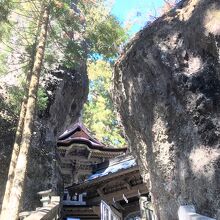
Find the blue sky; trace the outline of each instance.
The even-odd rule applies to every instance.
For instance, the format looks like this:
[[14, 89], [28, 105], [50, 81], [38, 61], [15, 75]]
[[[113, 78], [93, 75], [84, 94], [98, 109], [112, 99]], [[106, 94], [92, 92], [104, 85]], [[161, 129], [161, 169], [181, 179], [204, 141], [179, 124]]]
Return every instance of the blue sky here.
[[140, 30], [146, 23], [150, 18], [151, 14], [153, 16], [158, 16], [158, 12], [155, 11], [161, 8], [165, 1], [161, 0], [113, 0], [112, 5], [112, 9], [111, 11], [113, 15], [115, 15], [122, 24], [130, 27], [130, 33], [132, 34]]

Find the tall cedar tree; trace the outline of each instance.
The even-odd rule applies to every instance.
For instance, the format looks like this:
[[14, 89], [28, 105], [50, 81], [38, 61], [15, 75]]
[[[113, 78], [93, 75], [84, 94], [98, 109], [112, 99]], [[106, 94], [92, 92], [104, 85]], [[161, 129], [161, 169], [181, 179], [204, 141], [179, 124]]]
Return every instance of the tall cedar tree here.
[[42, 65], [44, 56], [44, 52], [46, 43], [48, 27], [49, 19], [49, 10], [48, 6], [45, 6], [43, 18], [41, 25], [41, 29], [40, 33], [39, 42], [36, 52], [35, 60], [32, 71], [29, 89], [27, 100], [26, 113], [24, 119], [24, 124], [23, 128], [19, 154], [17, 159], [11, 191], [10, 195], [9, 200], [10, 207], [6, 210], [4, 216], [0, 217], [3, 219], [17, 219], [19, 212], [19, 208], [24, 186], [25, 174], [27, 169], [28, 153], [30, 146], [32, 131], [34, 119], [35, 108], [37, 99], [37, 94], [40, 75]]
[[[13, 148], [11, 158], [6, 185], [2, 204], [2, 208], [1, 212], [0, 219], [5, 219], [5, 217], [9, 201], [10, 195], [11, 190], [14, 177], [17, 160], [20, 148], [20, 146], [22, 138], [22, 134], [24, 125], [24, 121], [26, 113], [26, 108], [28, 97], [27, 97], [30, 84], [31, 76], [31, 72], [29, 71], [26, 78], [26, 82], [25, 91], [23, 99], [21, 106], [18, 123], [17, 126]], [[32, 68], [34, 64], [34, 55], [32, 55], [32, 59], [30, 60], [31, 64]], [[37, 27], [39, 27], [38, 28], [37, 32], [38, 32], [40, 27], [41, 19], [39, 19]], [[35, 43], [37, 43], [37, 34], [36, 32], [36, 36]], [[43, 15], [43, 10], [41, 10], [41, 15]]]

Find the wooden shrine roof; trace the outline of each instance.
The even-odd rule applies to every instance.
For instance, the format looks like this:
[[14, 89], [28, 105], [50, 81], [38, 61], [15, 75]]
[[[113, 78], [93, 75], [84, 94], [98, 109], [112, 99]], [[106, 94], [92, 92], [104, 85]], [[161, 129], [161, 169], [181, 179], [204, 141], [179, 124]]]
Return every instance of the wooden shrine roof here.
[[104, 162], [103, 164], [104, 165], [99, 168], [83, 182], [76, 184], [73, 185], [67, 188], [68, 190], [72, 191], [76, 190], [77, 191], [82, 191], [87, 188], [92, 186], [97, 185], [102, 182], [110, 179], [114, 179], [121, 176], [127, 175], [134, 172], [139, 174], [139, 169], [135, 159], [130, 155], [123, 155], [118, 157], [110, 160], [108, 163]]
[[132, 156], [127, 154], [113, 159], [110, 159], [109, 164], [104, 165], [99, 168], [91, 175], [81, 183], [74, 184], [66, 188], [70, 194], [86, 192], [87, 193], [86, 200], [87, 204], [99, 204], [101, 200], [108, 202], [109, 204], [124, 200], [129, 200], [135, 197], [146, 194], [149, 190], [143, 182], [143, 180], [140, 174], [138, 165], [137, 165], [136, 161]]
[[74, 143], [85, 144], [91, 149], [102, 151], [117, 152], [125, 153], [127, 150], [127, 148], [118, 148], [108, 147], [99, 141], [94, 137], [92, 136], [90, 131], [81, 123], [78, 122], [68, 128], [63, 134], [59, 136], [57, 143], [57, 146], [69, 146]]
[[128, 157], [128, 155], [126, 156], [120, 156], [117, 158], [113, 159], [109, 161], [107, 166], [101, 167], [101, 169], [97, 169], [96, 172], [95, 172], [87, 178], [87, 181], [92, 181], [92, 180], [106, 176], [110, 174], [116, 173], [120, 171], [124, 170], [137, 166], [136, 160], [130, 155]]

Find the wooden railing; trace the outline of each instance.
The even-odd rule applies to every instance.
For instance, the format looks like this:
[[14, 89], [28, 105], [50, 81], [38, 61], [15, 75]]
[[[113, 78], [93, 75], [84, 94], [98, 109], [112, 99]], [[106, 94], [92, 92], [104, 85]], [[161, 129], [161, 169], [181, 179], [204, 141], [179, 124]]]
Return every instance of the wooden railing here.
[[52, 192], [51, 190], [46, 190], [48, 191], [44, 191], [37, 193], [42, 196], [41, 201], [43, 205], [43, 207], [40, 207], [35, 210], [37, 211], [25, 212], [21, 212], [19, 215], [19, 219], [22, 220], [55, 220], [59, 219], [60, 209], [60, 197], [58, 196], [51, 196]]
[[215, 219], [204, 216], [196, 213], [195, 207], [192, 205], [187, 205], [183, 206], [180, 206], [179, 211], [178, 209], [178, 214], [179, 220], [215, 220]]

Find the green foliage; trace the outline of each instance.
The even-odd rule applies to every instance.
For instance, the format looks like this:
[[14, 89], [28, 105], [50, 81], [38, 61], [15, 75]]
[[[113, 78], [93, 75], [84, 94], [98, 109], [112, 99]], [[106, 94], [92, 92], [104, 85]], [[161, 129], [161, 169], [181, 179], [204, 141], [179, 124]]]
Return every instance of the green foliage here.
[[14, 134], [16, 130], [17, 115], [15, 115], [8, 104], [4, 99], [0, 98], [0, 139], [2, 140], [6, 137], [8, 137], [8, 133], [10, 133]]
[[110, 10], [107, 9], [103, 1], [99, 1], [95, 4], [86, 4], [81, 7], [85, 15], [86, 28], [85, 29], [85, 37], [87, 40], [89, 48], [89, 52], [90, 56], [98, 54], [102, 56], [103, 58], [108, 59], [115, 59], [118, 54], [119, 48], [122, 43], [128, 38], [128, 35], [114, 16], [110, 14]]
[[[116, 57], [118, 53], [119, 46], [124, 42], [127, 37], [128, 36], [115, 17], [111, 15], [108, 9], [104, 4], [105, 0], [91, 1], [80, 0], [78, 5], [81, 7], [81, 11], [75, 8], [75, 12], [72, 8], [75, 7], [73, 2], [69, 0], [52, 0], [50, 3], [51, 13], [47, 45], [45, 51], [45, 57], [44, 66], [51, 69], [57, 66], [64, 66], [68, 68], [73, 68], [79, 63], [88, 57], [95, 57], [100, 56], [106, 59], [112, 59]], [[42, 5], [48, 2], [41, 0], [20, 2], [11, 0], [3, 0], [3, 2], [7, 2], [7, 4], [0, 4], [0, 12], [3, 11], [5, 20], [10, 12], [11, 15], [5, 24], [0, 26], [0, 33], [7, 33], [6, 45], [12, 49], [12, 53], [20, 53], [20, 63], [24, 64], [33, 60], [34, 49], [37, 45], [40, 19], [42, 18]], [[10, 38], [14, 39], [11, 42]]]
[[[127, 39], [127, 34], [115, 17], [110, 14], [110, 10], [106, 7], [104, 0], [91, 1], [79, 0], [80, 9], [72, 10], [75, 6], [71, 0], [52, 0], [50, 3], [50, 18], [47, 45], [45, 49], [44, 72], [49, 69], [54, 69], [60, 66], [67, 68], [73, 68], [87, 59], [100, 57], [103, 59], [89, 64], [90, 86], [90, 97], [84, 109], [84, 116], [85, 124], [104, 142], [109, 145], [118, 146], [123, 146], [125, 142], [113, 108], [109, 90], [111, 74], [112, 69], [109, 63], [103, 60], [114, 60], [118, 54], [120, 45]], [[48, 4], [48, 2], [43, 0], [29, 1], [24, 1], [2, 0], [8, 4], [4, 5], [0, 4], [0, 10], [3, 14], [0, 20], [4, 21], [0, 27], [0, 39], [3, 41], [0, 44], [0, 49], [4, 49], [0, 56], [0, 74], [14, 73], [24, 77], [32, 68], [39, 36], [39, 28], [42, 16], [42, 8], [44, 4]], [[18, 87], [12, 87], [9, 91], [11, 109], [17, 114], [19, 113], [25, 86], [21, 83]], [[42, 112], [46, 109], [48, 101], [47, 93], [44, 88], [39, 88], [37, 108], [38, 112]], [[1, 33], [5, 33], [3, 37]]]
[[6, 65], [5, 65], [7, 61], [7, 57], [8, 53], [4, 51], [3, 50], [1, 54], [0, 52], [0, 76], [4, 75], [7, 71], [7, 69]]
[[[11, 86], [8, 90], [9, 95], [8, 106], [10, 106], [11, 111], [15, 114], [13, 115], [19, 115], [19, 114], [21, 107], [21, 103], [22, 103], [25, 92], [23, 87], [21, 86]], [[48, 101], [48, 97], [45, 89], [41, 87], [38, 89], [37, 100], [37, 111], [40, 112], [44, 112], [47, 107]]]
[[37, 103], [37, 110], [40, 112], [42, 112], [46, 110], [48, 102], [48, 97], [45, 89], [41, 87], [38, 89], [37, 100], [38, 98]]
[[46, 51], [50, 51], [50, 54], [46, 53], [45, 60], [47, 63], [48, 61], [51, 66], [55, 63], [68, 68], [74, 68], [77, 62], [85, 57], [85, 53], [79, 42], [74, 39], [74, 34], [82, 29], [79, 20], [79, 16], [77, 16], [71, 8], [71, 1], [53, 1], [51, 15], [51, 31], [48, 40]]
[[7, 39], [8, 38], [9, 38], [12, 27], [8, 22], [2, 22], [4, 21], [0, 22], [0, 42], [3, 40]]
[[114, 112], [113, 105], [110, 95], [109, 87], [110, 87], [112, 73], [112, 69], [109, 63], [105, 61], [101, 60], [97, 60], [96, 62], [90, 62], [88, 65], [88, 70], [90, 81], [90, 92], [88, 102], [85, 104], [83, 114], [83, 120], [85, 124], [96, 136], [96, 137], [107, 145], [118, 147], [121, 147], [125, 145], [125, 140], [122, 133], [121, 128], [117, 120], [116, 113]]
[[12, 86], [8, 89], [9, 95], [9, 100], [8, 104], [13, 112], [14, 112], [15, 115], [19, 115], [19, 114], [21, 107], [21, 106], [23, 99], [25, 93], [23, 87], [21, 86]]
[[[99, 4], [88, 3], [84, 4], [81, 0], [81, 13], [80, 15], [70, 10], [68, 1], [60, 5], [53, 13], [51, 29], [51, 33], [49, 38], [45, 57], [46, 63], [52, 66], [55, 61], [64, 66], [70, 68], [74, 67], [80, 60], [85, 59], [88, 53], [88, 57], [101, 57], [107, 60], [112, 60], [117, 56], [120, 45], [127, 39], [127, 35], [125, 31], [120, 25], [116, 18], [109, 14], [109, 10], [105, 7], [103, 2], [99, 0]], [[125, 141], [119, 124], [116, 118], [109, 90], [112, 72], [110, 64], [100, 60], [94, 63], [89, 63], [90, 91], [88, 102], [85, 104], [83, 116], [85, 125], [95, 134], [97, 138], [101, 140], [108, 145], [119, 147], [125, 146]], [[88, 48], [85, 51], [85, 41]]]
[[13, 7], [12, 0], [1, 0], [0, 3], [0, 43], [2, 40], [2, 38], [4, 38], [8, 37], [11, 29], [11, 25], [10, 25], [8, 17]]
[[12, 6], [12, 1], [10, 0], [1, 0], [0, 3], [0, 23], [3, 22], [7, 21], [9, 13], [10, 13], [10, 10]]

